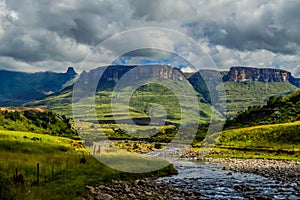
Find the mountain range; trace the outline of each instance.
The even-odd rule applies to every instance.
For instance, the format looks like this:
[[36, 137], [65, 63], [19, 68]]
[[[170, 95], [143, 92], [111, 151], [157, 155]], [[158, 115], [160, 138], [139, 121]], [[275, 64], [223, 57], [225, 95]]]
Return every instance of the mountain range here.
[[73, 68], [69, 67], [66, 73], [44, 72], [30, 73], [11, 71], [4, 70], [0, 70], [0, 78], [1, 82], [0, 93], [0, 106], [18, 106], [25, 103], [43, 98], [50, 94], [58, 92], [67, 86], [73, 83], [73, 81], [77, 74]]
[[[129, 78], [133, 80], [144, 74], [151, 74], [156, 78], [163, 80], [169, 79], [174, 80], [181, 81], [186, 78], [189, 82], [199, 94], [199, 99], [200, 103], [207, 104], [211, 104], [211, 97], [217, 97], [219, 85], [223, 81], [226, 95], [218, 97], [219, 103], [214, 105], [217, 109], [226, 103], [227, 109], [226, 113], [229, 117], [233, 117], [237, 112], [244, 110], [253, 105], [265, 105], [270, 96], [285, 96], [298, 90], [300, 86], [300, 79], [293, 77], [291, 73], [285, 70], [268, 68], [258, 68], [238, 66], [231, 67], [229, 71], [201, 70], [195, 73], [184, 73], [179, 69], [166, 65], [146, 65], [138, 68], [139, 72], [135, 74], [131, 73]], [[0, 89], [0, 106], [18, 106], [23, 104], [28, 105], [57, 107], [60, 104], [70, 104], [72, 95], [73, 85], [75, 79], [78, 75], [72, 67], [69, 67], [66, 73], [43, 72], [33, 73], [16, 72], [0, 70], [0, 77], [2, 81]], [[80, 74], [79, 79], [85, 83], [99, 80], [97, 87], [97, 91], [112, 90], [116, 84], [127, 72], [131, 71], [137, 67], [136, 65], [129, 66], [117, 65], [112, 66], [100, 67]]]

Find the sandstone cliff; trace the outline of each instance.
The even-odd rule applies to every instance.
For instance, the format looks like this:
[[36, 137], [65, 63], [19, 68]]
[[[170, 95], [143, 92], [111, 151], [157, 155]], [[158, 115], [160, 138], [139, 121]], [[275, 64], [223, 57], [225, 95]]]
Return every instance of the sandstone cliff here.
[[286, 71], [287, 70], [268, 68], [254, 68], [250, 67], [234, 66], [236, 67], [231, 67], [229, 72], [228, 73], [228, 74], [223, 77], [223, 81], [227, 81], [244, 82], [250, 81], [271, 82], [290, 82], [290, 83], [299, 87], [299, 81], [298, 79], [293, 77], [290, 72]]
[[[143, 77], [143, 76], [151, 74], [154, 78], [162, 79], [183, 80], [184, 76], [180, 69], [174, 68], [168, 65], [142, 65], [138, 66], [138, 70], [133, 73], [130, 78], [132, 79], [136, 79], [139, 77]], [[101, 78], [100, 82], [103, 81], [111, 81], [116, 82], [126, 73], [130, 70], [137, 67], [137, 66], [108, 66], [104, 72]]]
[[100, 67], [92, 70], [88, 72], [83, 72], [80, 77], [80, 79], [86, 81], [84, 82], [90, 83], [93, 81], [99, 81], [99, 86], [103, 85], [107, 86], [107, 84], [113, 85], [121, 79], [121, 77], [131, 70], [137, 67], [138, 67], [136, 72], [129, 75], [131, 80], [135, 80], [138, 78], [148, 77], [149, 74], [151, 74], [153, 78], [164, 79], [168, 79], [181, 81], [184, 80], [184, 74], [178, 68], [174, 68], [168, 65], [146, 65], [142, 66], [132, 65], [128, 66], [120, 65], [113, 65], [115, 66]]
[[234, 81], [239, 82], [252, 81], [273, 82], [288, 82], [289, 78], [291, 77], [291, 73], [287, 71], [279, 69], [266, 68], [262, 68], [242, 67], [237, 66], [235, 67], [231, 67], [230, 70], [226, 76], [223, 77], [224, 81]]

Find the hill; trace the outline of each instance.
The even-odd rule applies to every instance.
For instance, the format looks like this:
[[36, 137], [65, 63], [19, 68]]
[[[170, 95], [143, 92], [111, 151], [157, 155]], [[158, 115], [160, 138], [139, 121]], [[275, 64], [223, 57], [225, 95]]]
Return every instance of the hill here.
[[[114, 163], [118, 163], [114, 160], [123, 161], [118, 165], [122, 165], [126, 160], [126, 168], [131, 169], [137, 166], [141, 168], [149, 168], [149, 165], [154, 166], [160, 165], [166, 166], [152, 172], [138, 173], [128, 173], [116, 170], [104, 164], [95, 158], [95, 155], [87, 155], [87, 150], [83, 146], [82, 141], [58, 136], [19, 131], [14, 131], [0, 130], [0, 158], [1, 164], [0, 169], [0, 199], [21, 199], [25, 200], [40, 199], [47, 199], [51, 200], [62, 199], [70, 200], [75, 199], [79, 196], [84, 196], [87, 192], [86, 185], [96, 186], [100, 183], [110, 184], [114, 180], [133, 180], [147, 177], [171, 175], [177, 173], [173, 166], [165, 161], [161, 160], [132, 155], [120, 154], [106, 155], [107, 161], [112, 157]], [[9, 112], [14, 112], [10, 109], [5, 109]]]
[[230, 118], [234, 117], [237, 113], [246, 110], [250, 106], [262, 106], [266, 104], [270, 96], [285, 96], [293, 93], [299, 90], [297, 87], [287, 82], [274, 82], [266, 83], [257, 81], [242, 83], [234, 82], [228, 81], [230, 82], [224, 82], [224, 86], [226, 91], [226, 101], [227, 117]]
[[240, 113], [234, 118], [225, 122], [224, 130], [222, 132], [213, 134], [203, 141], [204, 138], [203, 133], [199, 132], [193, 143], [193, 147], [201, 147], [203, 143], [216, 144], [209, 156], [216, 157], [252, 158], [277, 159], [288, 159], [299, 160], [300, 152], [300, 136], [299, 132], [300, 118], [300, 91], [299, 91], [284, 97], [275, 97], [273, 96], [269, 98], [266, 105], [260, 106], [252, 106]]
[[246, 127], [258, 125], [274, 124], [281, 123], [292, 122], [300, 120], [300, 91], [298, 91], [285, 97], [280, 96], [276, 97], [273, 96], [269, 98], [266, 105], [262, 106], [252, 106], [243, 112], [238, 113], [236, 117], [226, 122], [226, 128], [239, 127]]
[[3, 108], [3, 106], [0, 110], [0, 130], [18, 131], [22, 131], [36, 133], [71, 137], [77, 136], [77, 131], [73, 128], [72, 123], [73, 123], [71, 119], [67, 118], [63, 115], [61, 116], [52, 112], [48, 110], [37, 108]]
[[249, 67], [239, 66], [235, 66], [230, 68], [230, 70], [223, 78], [224, 81], [246, 82], [252, 81], [269, 82], [288, 82], [298, 87], [299, 87], [300, 83], [299, 79], [296, 78], [292, 76], [291, 72], [282, 69], [268, 68], [261, 68]]
[[194, 147], [199, 147], [205, 142], [214, 140], [215, 145], [210, 153], [210, 157], [226, 157], [250, 159], [258, 158], [265, 159], [297, 160], [299, 160], [300, 152], [300, 140], [299, 129], [300, 121], [294, 121], [296, 122], [254, 126], [243, 128], [236, 128], [223, 131], [223, 132], [214, 134], [205, 139], [206, 141], [198, 142], [194, 142]]
[[43, 72], [31, 73], [18, 72], [12, 71], [0, 70], [0, 78], [1, 82], [0, 93], [0, 106], [18, 106], [27, 102], [33, 101], [44, 97], [48, 95], [59, 91], [68, 85], [72, 83], [72, 81], [77, 75], [73, 68], [69, 67], [66, 73]]

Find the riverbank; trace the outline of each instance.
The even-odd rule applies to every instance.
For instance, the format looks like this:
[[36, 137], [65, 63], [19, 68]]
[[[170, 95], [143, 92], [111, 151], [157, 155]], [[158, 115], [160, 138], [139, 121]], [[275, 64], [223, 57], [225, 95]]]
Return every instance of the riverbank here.
[[[191, 149], [189, 149], [181, 153], [181, 158], [190, 158], [196, 161], [213, 162], [222, 163], [224, 166], [224, 170], [230, 170], [236, 172], [250, 173], [260, 175], [267, 178], [271, 178], [275, 180], [280, 181], [292, 183], [297, 183], [300, 188], [300, 161], [290, 160], [285, 160], [263, 159], [249, 159], [231, 158], [199, 158], [198, 155], [199, 152]], [[213, 157], [217, 154], [213, 154]]]
[[[78, 200], [85, 199], [217, 199], [222, 196], [230, 198], [234, 197], [244, 199], [259, 199], [263, 197], [269, 197], [267, 199], [295, 198], [300, 194], [300, 162], [296, 161], [257, 159], [218, 158], [198, 158], [197, 152], [186, 149], [177, 155], [185, 158], [174, 158], [174, 165], [180, 174], [171, 177], [139, 179], [135, 181], [114, 181], [109, 184], [101, 184], [95, 187], [87, 186], [86, 188], [90, 193]], [[169, 151], [171, 152], [177, 152], [176, 148]]]
[[[89, 191], [89, 194], [77, 199], [78, 200], [89, 199], [87, 200], [98, 199], [162, 199], [239, 199], [243, 200], [252, 199], [297, 199], [300, 194], [299, 186], [300, 186], [298, 173], [299, 167], [299, 163], [292, 161], [252, 160], [228, 159], [215, 159], [208, 158], [197, 161], [186, 159], [178, 159], [174, 160], [174, 165], [180, 174], [168, 177], [139, 179], [134, 181], [114, 181], [110, 184], [106, 183], [100, 183], [97, 187], [86, 186], [87, 191]], [[281, 178], [277, 181], [274, 177]], [[277, 171], [271, 167], [278, 169]], [[292, 175], [294, 172], [294, 178]]]
[[188, 199], [207, 199], [201, 196], [200, 192], [194, 191], [192, 192], [184, 189], [184, 187], [175, 187], [171, 184], [162, 182], [158, 183], [155, 179], [148, 178], [146, 179], [140, 179], [133, 181], [127, 182], [129, 181], [113, 181], [112, 184], [106, 185], [102, 184], [96, 187], [86, 186], [86, 188], [89, 192], [89, 194], [76, 199], [79, 200], [92, 200], [96, 199], [101, 200], [127, 199], [137, 199], [158, 200], [156, 199], [163, 200], [167, 200], [171, 199], [175, 200]]
[[300, 191], [300, 161], [271, 160], [263, 159], [240, 159], [218, 158], [213, 159], [211, 158], [200, 159], [201, 161], [218, 162], [224, 164], [223, 170], [230, 170], [236, 172], [250, 173], [260, 175], [267, 178], [271, 178], [275, 180], [293, 184], [298, 189], [296, 190]]

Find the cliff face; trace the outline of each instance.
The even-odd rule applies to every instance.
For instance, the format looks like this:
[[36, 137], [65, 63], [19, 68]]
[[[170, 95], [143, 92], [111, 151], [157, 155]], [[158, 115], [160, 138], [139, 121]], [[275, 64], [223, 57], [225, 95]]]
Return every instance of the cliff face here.
[[184, 75], [179, 69], [166, 65], [157, 65], [133, 66], [135, 65], [129, 66], [118, 65], [114, 66], [100, 67], [87, 72], [83, 72], [80, 77], [80, 81], [87, 83], [90, 85], [94, 85], [96, 82], [98, 85], [97, 89], [109, 89], [113, 88], [116, 83], [121, 79], [121, 77], [131, 70], [137, 67], [137, 70], [129, 75], [127, 75], [130, 80], [135, 80], [149, 77], [150, 73], [153, 78], [164, 79], [170, 79], [176, 81], [184, 81]]
[[279, 69], [265, 68], [258, 68], [242, 67], [236, 66], [238, 67], [231, 67], [231, 68], [227, 75], [224, 76], [223, 80], [226, 81], [244, 82], [249, 81], [274, 82], [288, 82], [293, 79], [293, 78], [290, 72], [283, 70]]
[[[141, 77], [145, 76], [145, 77], [150, 74], [155, 78], [163, 79], [182, 80], [183, 80], [184, 76], [182, 72], [178, 69], [167, 65], [152, 65], [150, 66], [146, 65], [144, 66], [139, 66], [138, 70], [133, 73], [130, 78], [133, 79], [141, 78]], [[104, 81], [112, 81], [116, 83], [122, 76], [130, 70], [138, 66], [108, 66], [104, 72], [99, 82]]]

